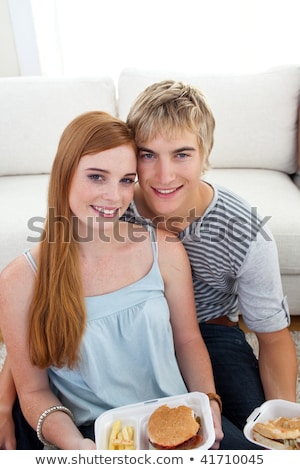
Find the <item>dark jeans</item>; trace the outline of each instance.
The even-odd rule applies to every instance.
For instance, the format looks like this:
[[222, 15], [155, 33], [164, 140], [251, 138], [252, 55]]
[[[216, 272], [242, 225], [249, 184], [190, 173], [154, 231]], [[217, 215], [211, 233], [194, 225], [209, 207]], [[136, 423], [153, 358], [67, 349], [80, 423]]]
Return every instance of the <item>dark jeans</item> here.
[[263, 450], [260, 446], [254, 444], [247, 440], [242, 431], [238, 428], [232, 423], [224, 416], [222, 416], [222, 425], [224, 436], [223, 440], [221, 442], [220, 446], [220, 450]]
[[232, 423], [242, 430], [246, 422], [247, 418], [255, 408], [260, 406], [265, 400], [264, 394], [260, 378], [258, 366], [258, 362], [251, 347], [247, 341], [244, 332], [238, 327], [225, 326], [212, 324], [208, 324], [201, 323], [200, 327], [202, 335], [208, 349], [212, 363], [217, 393], [221, 396], [223, 404], [223, 415]]

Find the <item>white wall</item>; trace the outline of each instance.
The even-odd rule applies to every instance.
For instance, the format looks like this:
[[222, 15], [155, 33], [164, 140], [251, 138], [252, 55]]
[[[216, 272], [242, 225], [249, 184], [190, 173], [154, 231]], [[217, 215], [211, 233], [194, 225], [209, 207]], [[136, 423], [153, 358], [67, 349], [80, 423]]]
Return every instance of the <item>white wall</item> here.
[[0, 0], [0, 76], [21, 75], [109, 75], [116, 79], [123, 68], [132, 66], [153, 69], [169, 68], [189, 71], [244, 71], [269, 68], [273, 66], [300, 62], [299, 0], [183, 0], [100, 0]]
[[41, 75], [40, 61], [38, 52], [37, 41], [33, 17], [31, 0], [8, 0], [9, 11], [12, 25], [17, 56], [21, 75]]
[[8, 0], [0, 0], [0, 76], [4, 77], [7, 76], [20, 76], [20, 69], [16, 49], [12, 27], [8, 3]]
[[100, 75], [107, 74], [116, 79], [124, 67], [135, 67], [147, 69], [182, 70], [188, 72], [242, 72], [261, 70], [275, 66], [300, 63], [300, 53], [299, 0], [31, 0], [41, 60], [42, 74], [75, 76], [82, 75]]

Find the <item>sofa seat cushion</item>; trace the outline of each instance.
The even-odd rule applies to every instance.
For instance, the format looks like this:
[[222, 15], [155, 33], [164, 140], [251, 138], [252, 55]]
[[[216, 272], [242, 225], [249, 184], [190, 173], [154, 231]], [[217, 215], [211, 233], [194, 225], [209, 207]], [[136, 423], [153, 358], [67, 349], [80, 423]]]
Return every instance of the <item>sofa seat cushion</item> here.
[[43, 220], [46, 214], [48, 184], [49, 180], [49, 175], [22, 175], [18, 176], [8, 176], [0, 178], [0, 198], [2, 222], [0, 226], [0, 237], [2, 249], [1, 251], [0, 270], [4, 268], [11, 260], [22, 253], [26, 248], [30, 248], [37, 241], [43, 226]]
[[300, 274], [300, 191], [288, 175], [277, 171], [252, 169], [245, 170], [239, 169], [212, 169], [207, 172], [205, 176], [205, 180], [227, 187], [241, 196], [249, 202], [254, 209], [264, 218], [270, 217], [268, 225], [272, 232], [277, 243], [281, 274], [290, 275]]

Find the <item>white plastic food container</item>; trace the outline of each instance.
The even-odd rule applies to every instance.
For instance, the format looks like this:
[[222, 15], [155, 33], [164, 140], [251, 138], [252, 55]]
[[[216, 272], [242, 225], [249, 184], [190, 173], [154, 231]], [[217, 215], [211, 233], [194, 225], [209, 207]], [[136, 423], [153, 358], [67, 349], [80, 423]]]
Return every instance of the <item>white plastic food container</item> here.
[[176, 407], [182, 405], [190, 406], [194, 411], [195, 415], [200, 417], [202, 430], [203, 439], [199, 446], [194, 450], [209, 449], [215, 441], [215, 435], [210, 407], [208, 398], [206, 394], [198, 392], [189, 393], [170, 397], [161, 398], [126, 406], [116, 408], [103, 413], [95, 420], [95, 436], [96, 448], [100, 450], [106, 450], [108, 447], [108, 442], [113, 422], [119, 418], [121, 421], [121, 428], [127, 425], [134, 427], [135, 441], [135, 448], [138, 450], [148, 450], [152, 448], [148, 440], [147, 427], [148, 417], [160, 406], [166, 404], [170, 407]]
[[[293, 417], [300, 417], [300, 404], [288, 401], [278, 399], [274, 399], [265, 402], [259, 407], [255, 409], [247, 419], [247, 423], [244, 428], [244, 434], [247, 439], [253, 443], [257, 444], [261, 446], [258, 442], [253, 439], [253, 434], [252, 430], [256, 422], [263, 422], [274, 419], [282, 417], [292, 418]], [[272, 449], [268, 446], [264, 446], [266, 449]]]

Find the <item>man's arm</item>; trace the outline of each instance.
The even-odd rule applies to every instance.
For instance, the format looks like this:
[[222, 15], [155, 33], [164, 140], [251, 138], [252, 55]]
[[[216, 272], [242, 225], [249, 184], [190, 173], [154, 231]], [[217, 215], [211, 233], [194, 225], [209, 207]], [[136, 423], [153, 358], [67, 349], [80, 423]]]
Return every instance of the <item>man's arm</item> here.
[[259, 369], [266, 399], [280, 398], [292, 401], [296, 401], [297, 359], [295, 345], [288, 329], [290, 318], [288, 305], [282, 289], [277, 248], [271, 232], [266, 228], [267, 238], [258, 233], [257, 240], [253, 241], [247, 258], [239, 275], [239, 281], [238, 292], [240, 309], [247, 327], [256, 333], [259, 343]]
[[282, 330], [270, 333], [256, 333], [259, 343], [259, 368], [266, 399], [268, 400], [277, 398], [296, 402], [297, 365], [296, 352], [293, 340], [288, 329], [286, 328]]

